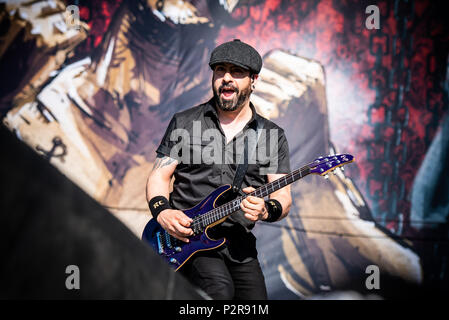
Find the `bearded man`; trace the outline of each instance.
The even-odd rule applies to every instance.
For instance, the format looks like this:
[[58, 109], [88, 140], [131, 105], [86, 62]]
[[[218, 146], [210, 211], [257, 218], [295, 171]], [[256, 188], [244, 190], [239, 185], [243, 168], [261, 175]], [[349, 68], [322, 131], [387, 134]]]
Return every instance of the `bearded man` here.
[[[156, 162], [147, 182], [146, 195], [153, 218], [172, 236], [187, 243], [193, 234], [191, 226], [193, 220], [182, 211], [193, 207], [218, 187], [228, 184], [235, 186], [235, 174], [246, 151], [247, 166], [238, 186], [243, 188], [236, 191], [246, 195], [259, 187], [280, 178], [290, 172], [289, 152], [288, 145], [283, 129], [259, 115], [250, 100], [262, 66], [262, 58], [254, 48], [237, 39], [217, 46], [211, 54], [209, 64], [213, 72], [212, 81], [213, 98], [205, 103], [177, 113], [173, 117], [157, 150]], [[274, 192], [266, 199], [248, 195], [241, 203], [239, 210], [209, 231], [208, 236], [227, 239], [226, 244], [216, 249], [196, 253], [180, 268], [180, 272], [214, 299], [267, 299], [267, 294], [264, 277], [257, 257], [256, 238], [251, 232], [257, 221], [276, 222], [288, 214], [291, 204], [291, 192], [288, 186]], [[245, 138], [258, 137], [240, 148]], [[254, 145], [253, 153], [247, 151]], [[174, 182], [170, 193], [172, 177]]]

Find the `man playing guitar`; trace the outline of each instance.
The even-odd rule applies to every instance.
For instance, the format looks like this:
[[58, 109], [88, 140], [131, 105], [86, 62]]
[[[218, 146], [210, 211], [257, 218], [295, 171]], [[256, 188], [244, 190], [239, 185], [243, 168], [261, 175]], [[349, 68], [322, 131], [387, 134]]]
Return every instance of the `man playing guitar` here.
[[[171, 236], [187, 243], [193, 234], [191, 226], [193, 220], [182, 211], [192, 207], [220, 185], [232, 184], [242, 152], [236, 151], [236, 143], [252, 131], [262, 127], [264, 132], [275, 133], [276, 139], [269, 139], [267, 134], [262, 134], [255, 142], [255, 154], [269, 154], [265, 162], [259, 159], [249, 164], [242, 182], [243, 190], [246, 194], [267, 183], [275, 180], [290, 172], [288, 144], [283, 130], [275, 124], [259, 115], [250, 101], [250, 96], [255, 87], [262, 64], [262, 60], [256, 49], [237, 39], [218, 46], [211, 54], [209, 65], [213, 71], [212, 86], [214, 97], [205, 103], [175, 114], [172, 119], [157, 151], [157, 157], [153, 169], [148, 178], [146, 194], [153, 217]], [[210, 235], [227, 238], [226, 244], [214, 250], [204, 250], [195, 254], [180, 268], [180, 272], [214, 299], [266, 299], [267, 295], [264, 277], [257, 258], [256, 240], [251, 231], [257, 221], [275, 222], [283, 218], [288, 214], [291, 204], [290, 185], [271, 193], [268, 199], [248, 195], [241, 203], [239, 210], [212, 228]], [[204, 158], [211, 144], [214, 146], [213, 161]], [[170, 184], [174, 176], [173, 190], [170, 194]], [[185, 138], [180, 145], [178, 137]], [[181, 155], [178, 147], [182, 144]], [[209, 142], [212, 133], [213, 143]]]

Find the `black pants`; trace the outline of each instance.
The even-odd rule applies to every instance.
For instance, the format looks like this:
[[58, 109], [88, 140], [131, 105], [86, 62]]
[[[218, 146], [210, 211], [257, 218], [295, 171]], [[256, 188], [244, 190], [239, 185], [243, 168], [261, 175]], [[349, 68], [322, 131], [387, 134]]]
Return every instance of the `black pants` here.
[[218, 251], [213, 250], [198, 253], [193, 256], [179, 271], [193, 283], [208, 294], [212, 299], [229, 300], [233, 299], [240, 300], [263, 300], [267, 299], [267, 293], [263, 274], [257, 259], [251, 261], [246, 263], [237, 263], [233, 262], [228, 259]]

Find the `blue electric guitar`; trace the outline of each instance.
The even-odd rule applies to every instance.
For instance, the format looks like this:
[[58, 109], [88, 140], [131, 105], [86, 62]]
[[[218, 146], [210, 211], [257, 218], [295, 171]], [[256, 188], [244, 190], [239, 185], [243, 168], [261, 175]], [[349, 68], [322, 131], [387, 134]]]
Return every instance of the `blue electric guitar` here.
[[[142, 239], [147, 242], [176, 270], [182, 267], [185, 262], [198, 251], [211, 250], [220, 247], [226, 242], [226, 238], [218, 239], [213, 239], [209, 237], [207, 233], [208, 229], [223, 222], [229, 215], [239, 210], [241, 202], [248, 195], [241, 196], [229, 201], [225, 202], [224, 199], [228, 200], [231, 192], [231, 185], [225, 185], [218, 188], [210, 194], [194, 207], [183, 211], [188, 216], [193, 220], [191, 227], [194, 233], [189, 239], [188, 244], [171, 236], [165, 231], [155, 219], [151, 219], [144, 228]], [[304, 177], [309, 174], [317, 174], [327, 177], [327, 174], [337, 168], [354, 161], [354, 156], [347, 154], [331, 155], [327, 157], [320, 157], [311, 163], [255, 190], [248, 194], [254, 196], [263, 198], [276, 191]]]

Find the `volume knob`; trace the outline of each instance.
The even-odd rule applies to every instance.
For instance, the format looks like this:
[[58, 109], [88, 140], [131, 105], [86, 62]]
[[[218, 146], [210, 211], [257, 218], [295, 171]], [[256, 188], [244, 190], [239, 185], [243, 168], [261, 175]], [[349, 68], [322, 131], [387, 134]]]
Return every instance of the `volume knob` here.
[[171, 258], [169, 261], [170, 263], [174, 264], [178, 262], [175, 258]]

